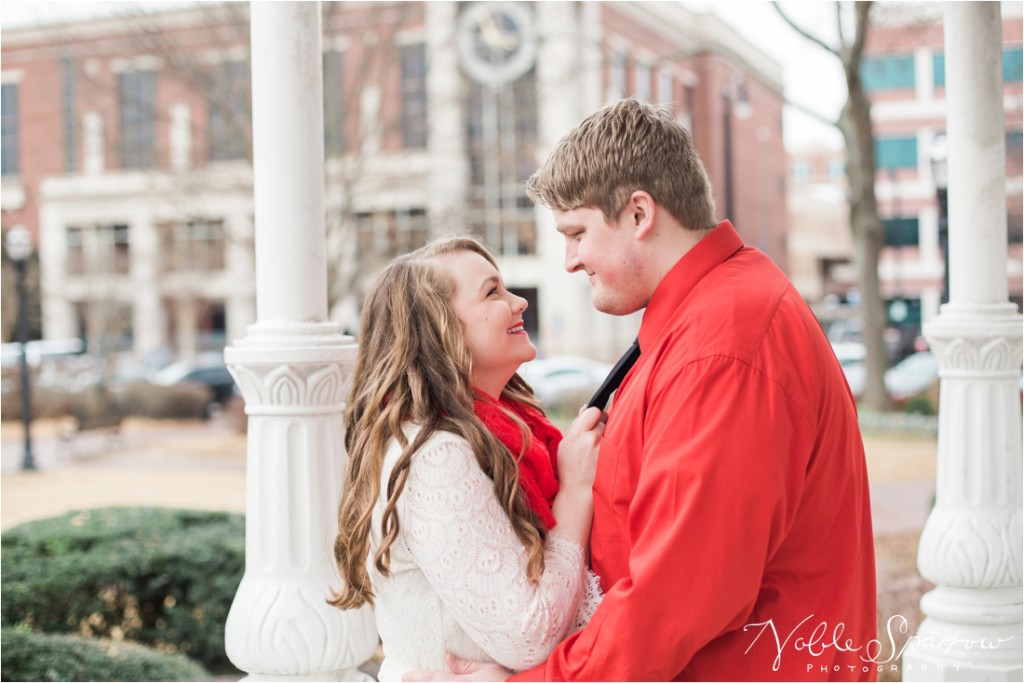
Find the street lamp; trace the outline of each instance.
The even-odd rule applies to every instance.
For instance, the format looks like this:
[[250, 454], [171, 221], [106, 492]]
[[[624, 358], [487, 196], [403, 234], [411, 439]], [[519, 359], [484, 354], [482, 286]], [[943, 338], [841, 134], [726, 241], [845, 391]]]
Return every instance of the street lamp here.
[[734, 213], [734, 193], [732, 132], [732, 122], [734, 114], [737, 119], [745, 119], [751, 117], [752, 109], [746, 84], [746, 78], [741, 74], [734, 74], [726, 83], [722, 90], [723, 167], [724, 177], [724, 191], [725, 217], [734, 223], [738, 220]]
[[930, 162], [933, 180], [936, 188], [936, 195], [939, 212], [938, 217], [938, 232], [939, 246], [943, 253], [943, 282], [941, 302], [946, 304], [949, 300], [949, 255], [948, 232], [948, 198], [947, 194], [948, 180], [948, 148], [945, 134], [940, 133], [933, 138], [930, 150]]
[[33, 251], [31, 234], [24, 226], [16, 225], [7, 232], [5, 242], [7, 253], [16, 268], [16, 283], [18, 302], [17, 335], [21, 352], [20, 357], [22, 416], [24, 428], [24, 447], [22, 469], [28, 471], [36, 469], [32, 450], [31, 433], [32, 407], [30, 389], [30, 378], [27, 357], [28, 328], [27, 313], [27, 298], [25, 278], [26, 264]]

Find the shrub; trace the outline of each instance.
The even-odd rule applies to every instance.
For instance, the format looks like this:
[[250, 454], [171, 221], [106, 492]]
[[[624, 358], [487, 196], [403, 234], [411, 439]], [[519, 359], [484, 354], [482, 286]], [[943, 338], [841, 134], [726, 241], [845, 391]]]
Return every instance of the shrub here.
[[926, 395], [922, 394], [909, 398], [904, 405], [904, 412], [911, 414], [916, 414], [930, 416], [936, 415], [936, 409], [931, 399]]
[[107, 508], [71, 513], [18, 526], [4, 533], [0, 555], [3, 601], [0, 622], [6, 626], [22, 623], [37, 631], [130, 640], [150, 645], [163, 652], [181, 652], [199, 661], [213, 672], [233, 671], [224, 649], [224, 623], [244, 568], [244, 520], [240, 514], [151, 508]]
[[183, 655], [161, 653], [139, 645], [67, 635], [40, 634], [24, 628], [2, 628], [0, 632], [0, 678], [5, 681], [188, 681], [209, 680], [210, 676], [206, 670]]
[[208, 406], [212, 398], [212, 391], [204, 385], [192, 383], [185, 383], [169, 386], [155, 385], [142, 380], [128, 385], [118, 391], [118, 401], [125, 409], [129, 415], [156, 419], [205, 419], [209, 417]]

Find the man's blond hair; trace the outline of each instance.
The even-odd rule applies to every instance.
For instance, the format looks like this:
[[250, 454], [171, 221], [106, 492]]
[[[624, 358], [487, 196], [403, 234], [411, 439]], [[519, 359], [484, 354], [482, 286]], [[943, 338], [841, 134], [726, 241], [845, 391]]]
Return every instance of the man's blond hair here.
[[605, 108], [588, 117], [561, 139], [543, 166], [530, 177], [526, 184], [527, 195], [535, 202], [556, 210], [570, 210], [581, 207], [592, 207], [601, 210], [606, 220], [615, 221], [634, 191], [646, 191], [683, 226], [695, 230], [706, 230], [716, 227], [715, 206], [708, 177], [687, 130], [675, 122], [666, 109], [628, 99]]

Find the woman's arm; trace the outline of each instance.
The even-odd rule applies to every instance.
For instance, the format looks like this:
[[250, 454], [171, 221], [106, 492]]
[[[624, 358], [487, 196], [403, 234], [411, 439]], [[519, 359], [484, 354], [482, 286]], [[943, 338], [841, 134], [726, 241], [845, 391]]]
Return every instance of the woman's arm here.
[[412, 458], [408, 480], [399, 501], [400, 538], [435, 591], [466, 633], [496, 661], [513, 669], [523, 669], [545, 660], [549, 651], [568, 633], [583, 597], [586, 574], [584, 549], [575, 539], [554, 531], [545, 543], [545, 569], [536, 585], [526, 580], [527, 553], [495, 496], [492, 481], [482, 472], [467, 442], [455, 436], [439, 435]]

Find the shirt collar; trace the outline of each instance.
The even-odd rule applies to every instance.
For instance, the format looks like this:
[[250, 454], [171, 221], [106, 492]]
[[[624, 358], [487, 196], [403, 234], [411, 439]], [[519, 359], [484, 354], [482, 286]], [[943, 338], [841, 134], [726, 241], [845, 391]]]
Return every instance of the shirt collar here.
[[745, 245], [730, 221], [725, 220], [683, 255], [664, 277], [655, 290], [644, 312], [639, 333], [640, 350], [650, 349], [658, 335], [675, 313], [678, 306], [703, 277], [738, 251]]

